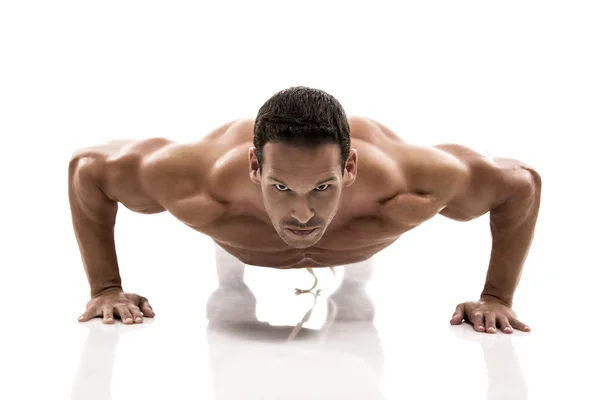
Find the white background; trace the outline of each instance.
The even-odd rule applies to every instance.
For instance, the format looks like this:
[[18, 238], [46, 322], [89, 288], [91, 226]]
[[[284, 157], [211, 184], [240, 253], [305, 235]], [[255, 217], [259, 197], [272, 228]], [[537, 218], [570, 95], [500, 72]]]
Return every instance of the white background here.
[[[120, 138], [166, 137], [183, 142], [196, 140], [223, 122], [250, 116], [274, 93], [291, 85], [320, 87], [340, 100], [349, 115], [366, 115], [388, 126], [408, 141], [424, 144], [452, 142], [527, 162], [541, 173], [544, 187], [537, 232], [515, 300], [515, 311], [534, 330], [528, 335], [494, 338], [469, 331], [470, 327], [447, 328], [457, 302], [478, 299], [485, 275], [490, 247], [487, 216], [465, 224], [437, 217], [401, 239], [377, 257], [375, 275], [369, 289], [377, 308], [377, 326], [386, 362], [378, 384], [384, 398], [430, 398], [436, 394], [460, 398], [502, 398], [492, 378], [515, 369], [511, 361], [488, 362], [501, 346], [515, 346], [499, 354], [517, 354], [527, 390], [510, 398], [541, 398], [550, 395], [594, 397], [598, 392], [590, 378], [597, 375], [599, 243], [597, 138], [600, 131], [600, 8], [595, 1], [537, 1], [305, 2], [5, 1], [0, 4], [0, 98], [2, 242], [0, 253], [0, 298], [4, 314], [0, 322], [1, 398], [76, 398], [82, 362], [92, 360], [84, 344], [96, 330], [76, 322], [90, 295], [71, 226], [67, 194], [67, 164], [74, 149]], [[209, 239], [187, 228], [168, 215], [141, 216], [120, 208], [117, 226], [117, 246], [125, 289], [148, 296], [159, 316], [137, 335], [133, 327], [116, 327], [121, 342], [112, 373], [112, 397], [166, 395], [178, 390], [177, 398], [227, 397], [210, 378], [215, 372], [208, 364], [204, 312], [207, 297], [216, 286], [214, 249]], [[280, 274], [256, 268], [247, 270], [247, 281], [258, 297], [259, 317], [293, 324], [299, 320], [258, 293], [291, 278], [293, 285], [305, 285], [308, 275]], [[469, 341], [480, 342], [489, 371], [485, 374], [480, 352]], [[243, 375], [240, 371], [228, 377], [230, 383]], [[267, 383], [261, 398], [270, 398]]]

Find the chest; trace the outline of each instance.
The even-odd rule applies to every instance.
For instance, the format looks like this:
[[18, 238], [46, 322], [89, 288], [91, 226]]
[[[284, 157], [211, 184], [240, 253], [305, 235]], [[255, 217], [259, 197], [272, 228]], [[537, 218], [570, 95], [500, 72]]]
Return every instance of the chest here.
[[378, 252], [392, 244], [403, 233], [409, 230], [413, 227], [401, 224], [394, 224], [375, 216], [364, 216], [355, 218], [338, 225], [332, 223], [317, 245], [307, 248], [292, 248], [281, 239], [271, 224], [248, 217], [240, 216], [223, 221], [207, 233], [222, 247], [245, 264], [265, 267], [280, 268], [318, 268], [357, 263], [368, 259]]
[[[196, 230], [206, 234], [231, 254], [246, 264], [266, 267], [285, 268], [325, 267], [348, 264], [364, 261], [391, 244], [402, 235], [438, 213], [441, 207], [430, 195], [402, 194], [377, 201], [356, 198], [342, 205], [323, 236], [316, 245], [308, 248], [292, 248], [282, 240], [264, 211], [249, 205], [242, 206], [238, 205], [213, 223]], [[195, 229], [194, 224], [191, 220], [188, 225]]]

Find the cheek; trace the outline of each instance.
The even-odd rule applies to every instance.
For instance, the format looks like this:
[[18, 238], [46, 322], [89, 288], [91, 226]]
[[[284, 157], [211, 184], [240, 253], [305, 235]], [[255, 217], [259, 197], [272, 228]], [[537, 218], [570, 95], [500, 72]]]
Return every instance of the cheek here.
[[266, 210], [269, 215], [270, 219], [275, 222], [285, 217], [286, 213], [290, 213], [286, 206], [286, 204], [279, 199], [273, 196], [269, 197], [265, 196], [263, 202], [264, 200], [264, 205]]
[[314, 207], [325, 212], [329, 212], [336, 209], [338, 204], [341, 192], [332, 192], [325, 196], [320, 197], [315, 199], [314, 203]]

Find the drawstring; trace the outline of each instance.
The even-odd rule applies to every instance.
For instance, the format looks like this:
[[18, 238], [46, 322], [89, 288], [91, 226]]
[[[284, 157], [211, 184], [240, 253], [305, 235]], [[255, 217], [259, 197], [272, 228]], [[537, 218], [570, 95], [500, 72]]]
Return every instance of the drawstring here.
[[[306, 269], [314, 278], [314, 282], [311, 288], [309, 289], [302, 289], [296, 288], [296, 295], [297, 295], [310, 292], [316, 287], [318, 283], [318, 279], [316, 275], [311, 267], [306, 268]], [[332, 273], [334, 277], [337, 277], [337, 274], [334, 268], [335, 267], [329, 267], [329, 268]], [[321, 289], [320, 288], [317, 292], [317, 296], [323, 290]]]
[[[315, 280], [311, 288], [307, 290], [296, 288], [296, 295], [308, 293], [313, 294], [314, 301], [312, 306], [305, 314], [299, 323], [294, 327], [287, 340], [288, 343], [292, 341], [298, 334], [304, 324], [309, 320], [311, 315], [317, 304], [318, 299], [323, 289], [318, 289], [315, 294], [311, 291], [318, 285], [318, 279], [312, 268], [307, 268], [307, 271], [313, 276]], [[334, 301], [328, 298], [328, 304], [331, 304], [333, 312], [328, 316], [326, 321], [322, 330], [323, 334], [326, 335], [337, 314], [337, 306]], [[334, 277], [338, 278], [336, 272], [333, 267], [329, 267]]]

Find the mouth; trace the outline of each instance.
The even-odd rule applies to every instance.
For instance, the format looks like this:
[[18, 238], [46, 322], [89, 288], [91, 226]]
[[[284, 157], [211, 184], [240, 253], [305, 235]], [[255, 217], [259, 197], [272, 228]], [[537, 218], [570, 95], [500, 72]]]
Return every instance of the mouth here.
[[315, 232], [317, 229], [318, 228], [308, 229], [300, 229], [302, 230], [294, 229], [290, 229], [288, 228], [289, 231], [298, 236], [308, 236]]

